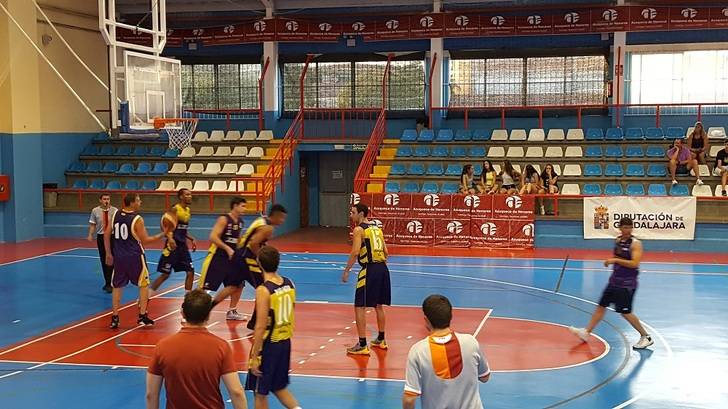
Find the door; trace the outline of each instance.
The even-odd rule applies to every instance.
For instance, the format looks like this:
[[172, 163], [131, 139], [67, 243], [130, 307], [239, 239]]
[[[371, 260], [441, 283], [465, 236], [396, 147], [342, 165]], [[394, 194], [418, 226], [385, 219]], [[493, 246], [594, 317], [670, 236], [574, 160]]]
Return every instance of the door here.
[[355, 174], [363, 154], [359, 152], [328, 152], [319, 154], [319, 218], [321, 226], [329, 226], [344, 227], [348, 226], [350, 195], [353, 190], [353, 183]]

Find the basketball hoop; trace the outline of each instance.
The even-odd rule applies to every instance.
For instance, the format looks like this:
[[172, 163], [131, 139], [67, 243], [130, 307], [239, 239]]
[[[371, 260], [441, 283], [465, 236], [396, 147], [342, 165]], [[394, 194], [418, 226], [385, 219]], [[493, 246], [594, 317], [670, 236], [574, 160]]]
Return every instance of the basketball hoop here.
[[191, 145], [191, 140], [195, 132], [198, 122], [198, 118], [154, 118], [154, 128], [167, 133], [169, 141], [169, 148], [181, 150]]

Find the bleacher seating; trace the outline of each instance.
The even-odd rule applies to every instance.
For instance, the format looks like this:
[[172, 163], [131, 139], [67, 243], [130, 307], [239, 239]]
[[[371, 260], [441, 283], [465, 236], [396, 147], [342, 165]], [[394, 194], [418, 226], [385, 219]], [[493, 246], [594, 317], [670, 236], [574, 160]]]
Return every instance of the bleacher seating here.
[[626, 190], [626, 194], [629, 196], [644, 196], [645, 192], [644, 185], [640, 183], [641, 184], [628, 184]]
[[433, 130], [425, 129], [421, 131], [417, 138], [418, 143], [419, 142], [432, 142], [434, 139], [434, 134]]

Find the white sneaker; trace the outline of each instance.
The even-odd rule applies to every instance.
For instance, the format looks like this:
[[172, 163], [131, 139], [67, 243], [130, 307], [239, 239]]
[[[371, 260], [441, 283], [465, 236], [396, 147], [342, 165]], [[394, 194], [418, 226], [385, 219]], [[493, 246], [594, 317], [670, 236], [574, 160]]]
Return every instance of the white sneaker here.
[[231, 310], [227, 312], [226, 316], [226, 320], [240, 321], [244, 321], [247, 320], [247, 316], [244, 315], [237, 312], [237, 310]]
[[673, 179], [672, 181], [672, 185], [676, 185], [678, 184], [677, 180]]
[[579, 338], [584, 342], [587, 342], [590, 334], [587, 332], [585, 328], [581, 328], [569, 327], [569, 331], [575, 335]]
[[704, 183], [701, 179], [697, 179], [696, 182], [697, 185], [703, 185]]
[[654, 344], [654, 342], [649, 334], [646, 336], [642, 336], [638, 342], [634, 346], [633, 344], [633, 349], [640, 350], [640, 349], [644, 349]]

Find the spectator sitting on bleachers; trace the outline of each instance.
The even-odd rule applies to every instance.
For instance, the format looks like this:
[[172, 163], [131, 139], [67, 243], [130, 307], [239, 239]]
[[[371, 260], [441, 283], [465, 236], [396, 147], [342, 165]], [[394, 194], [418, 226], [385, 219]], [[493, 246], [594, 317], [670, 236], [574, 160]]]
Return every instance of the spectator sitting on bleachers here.
[[474, 170], [472, 165], [468, 164], [463, 167], [460, 179], [460, 187], [459, 192], [465, 194], [475, 194], [478, 190], [476, 182], [474, 178]]
[[534, 167], [529, 163], [525, 168], [522, 178], [521, 184], [520, 195], [531, 194], [542, 194], [546, 191], [543, 188], [541, 179], [538, 173]]
[[697, 160], [698, 164], [706, 164], [705, 156], [705, 152], [709, 150], [709, 144], [708, 137], [701, 122], [696, 122], [693, 130], [688, 137], [687, 141], [687, 145], [692, 153], [692, 157]]
[[672, 184], [677, 185], [676, 175], [677, 173], [684, 174], [689, 174], [690, 170], [694, 171], [697, 178], [696, 184], [700, 185], [704, 184], [700, 178], [697, 160], [693, 158], [692, 154], [689, 148], [684, 144], [682, 139], [675, 139], [673, 146], [668, 150], [666, 154], [669, 160], [668, 165], [672, 179]]
[[428, 120], [427, 117], [421, 117], [416, 120], [416, 130], [418, 137], [422, 130], [427, 129], [427, 124]]
[[521, 177], [520, 173], [515, 170], [509, 160], [505, 160], [501, 171], [499, 175], [501, 178], [502, 183], [500, 193], [512, 195], [517, 193], [517, 182]]
[[480, 182], [478, 186], [480, 193], [490, 194], [494, 194], [498, 192], [497, 176], [498, 176], [490, 160], [485, 160], [482, 165], [482, 173], [480, 177]]
[[541, 177], [545, 191], [550, 194], [556, 194], [559, 192], [558, 183], [558, 175], [551, 164], [547, 164], [542, 172]]
[[725, 148], [719, 151], [716, 155], [716, 159], [714, 171], [714, 174], [721, 177], [722, 196], [727, 196], [726, 189], [726, 183], [728, 180], [728, 139], [725, 142]]

